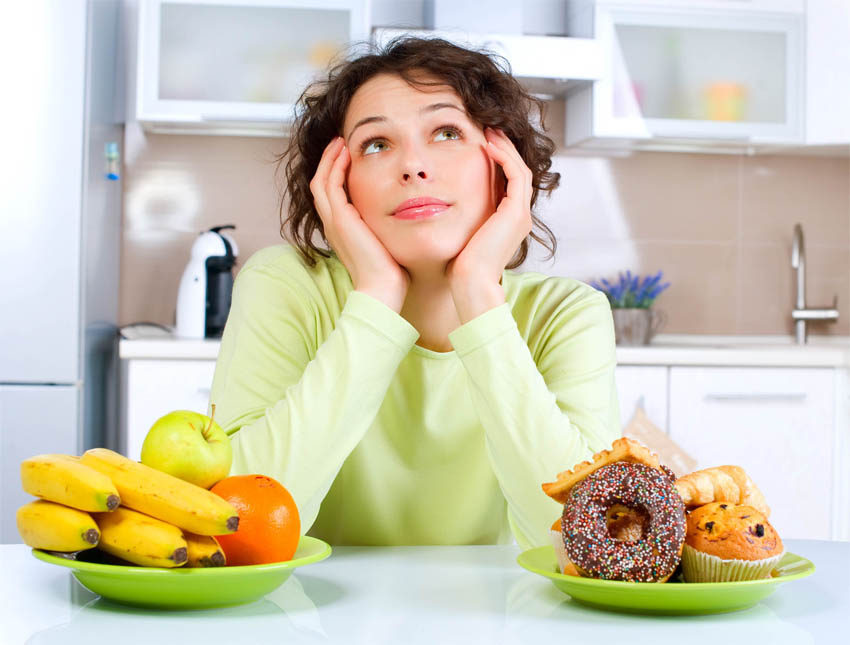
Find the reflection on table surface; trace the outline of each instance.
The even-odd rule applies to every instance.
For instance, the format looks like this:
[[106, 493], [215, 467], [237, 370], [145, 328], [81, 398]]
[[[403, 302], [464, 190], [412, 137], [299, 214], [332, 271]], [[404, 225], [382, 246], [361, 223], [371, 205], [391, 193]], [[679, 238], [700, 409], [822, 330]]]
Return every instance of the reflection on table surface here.
[[700, 641], [807, 643], [834, 636], [850, 610], [850, 543], [803, 541], [789, 541], [788, 549], [812, 559], [818, 570], [810, 577], [780, 585], [775, 593], [750, 610], [707, 616], [648, 616], [617, 614], [580, 605], [554, 587], [551, 582], [516, 565], [516, 546], [431, 547], [337, 547], [330, 559], [298, 570], [286, 583], [260, 601], [232, 608], [192, 611], [164, 611], [119, 605], [98, 597], [82, 588], [68, 571], [36, 560], [21, 547], [11, 558], [11, 544], [0, 548], [4, 569], [9, 563], [11, 579], [22, 581], [17, 593], [7, 588], [2, 594], [4, 643], [91, 643], [95, 632], [98, 640], [128, 643], [214, 642], [361, 643], [523, 643], [561, 639], [571, 643], [628, 642], [650, 637], [654, 643], [689, 643], [697, 633]]

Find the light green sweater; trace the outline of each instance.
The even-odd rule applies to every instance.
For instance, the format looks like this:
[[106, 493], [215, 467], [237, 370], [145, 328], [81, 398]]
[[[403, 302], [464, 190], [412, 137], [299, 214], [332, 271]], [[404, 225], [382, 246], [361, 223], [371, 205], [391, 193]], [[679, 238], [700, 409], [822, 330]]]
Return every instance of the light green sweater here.
[[441, 353], [414, 345], [420, 334], [404, 318], [373, 297], [354, 291], [349, 273], [335, 256], [309, 269], [292, 246], [281, 245], [260, 250], [248, 260], [235, 281], [231, 310], [222, 340], [211, 393], [216, 418], [231, 438], [234, 457], [231, 474], [263, 473], [278, 480], [292, 493], [300, 512], [303, 532], [336, 544], [382, 545], [510, 543], [512, 533], [522, 548], [548, 544], [548, 529], [562, 509], [542, 492], [541, 484], [609, 445], [621, 434], [614, 371], [616, 360], [612, 314], [606, 295], [575, 279], [504, 270], [502, 282], [507, 302], [462, 325], [448, 335], [454, 351]]

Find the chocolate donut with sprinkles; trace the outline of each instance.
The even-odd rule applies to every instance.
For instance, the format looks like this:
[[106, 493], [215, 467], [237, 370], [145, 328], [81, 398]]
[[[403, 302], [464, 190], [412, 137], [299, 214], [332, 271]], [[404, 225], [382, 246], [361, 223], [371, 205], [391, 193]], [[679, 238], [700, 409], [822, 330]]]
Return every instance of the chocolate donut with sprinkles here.
[[[574, 486], [564, 506], [561, 529], [567, 556], [582, 576], [610, 580], [637, 582], [666, 582], [679, 565], [686, 531], [685, 510], [683, 502], [674, 485], [674, 477], [668, 469], [661, 470], [641, 464], [619, 461], [600, 468]], [[637, 533], [632, 532], [627, 540], [619, 539], [610, 532], [610, 525], [621, 515], [628, 515], [639, 524]]]

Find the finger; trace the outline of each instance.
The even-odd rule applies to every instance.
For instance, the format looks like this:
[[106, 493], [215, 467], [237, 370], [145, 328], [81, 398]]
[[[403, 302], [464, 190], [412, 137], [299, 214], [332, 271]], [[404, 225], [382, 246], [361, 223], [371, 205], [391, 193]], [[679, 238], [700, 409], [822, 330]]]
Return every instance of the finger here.
[[491, 142], [485, 148], [490, 156], [502, 167], [507, 181], [507, 187], [506, 196], [510, 198], [524, 201], [526, 196], [530, 197], [530, 179], [525, 173], [517, 160], [504, 149]]
[[522, 170], [524, 174], [527, 174], [529, 181], [532, 179], [532, 174], [521, 155], [511, 140], [502, 130], [496, 129], [488, 128], [491, 136], [487, 139], [495, 145], [509, 154], [516, 162]]
[[319, 189], [323, 188], [326, 183], [332, 166], [343, 146], [343, 142], [341, 137], [337, 137], [330, 143], [326, 147], [321, 157], [314, 176], [315, 183]]
[[329, 203], [327, 197], [325, 187], [334, 162], [338, 157], [342, 147], [342, 137], [337, 137], [328, 144], [324, 150], [316, 171], [313, 178], [310, 183], [310, 188], [316, 202], [317, 210], [322, 210], [327, 211], [329, 207]]
[[533, 192], [533, 174], [516, 148], [511, 140], [500, 130], [491, 130], [491, 135], [489, 139], [495, 147], [506, 153], [514, 162], [514, 168], [518, 169], [516, 171], [514, 184], [521, 183], [525, 192], [522, 200], [530, 202], [531, 196]]
[[487, 128], [488, 140], [492, 141], [513, 155], [520, 161], [522, 158], [512, 141], [501, 129], [491, 128]]
[[[523, 238], [528, 235], [531, 230], [533, 223], [530, 212], [531, 194], [530, 183], [524, 180], [520, 170], [516, 169], [517, 165], [515, 160], [505, 151], [493, 145], [488, 145], [487, 149], [493, 159], [502, 166], [507, 182], [507, 186], [504, 198], [497, 210], [513, 214], [504, 222], [511, 227], [511, 232], [507, 235], [513, 240], [514, 231], [520, 231]], [[516, 174], [512, 175], [512, 168]]]
[[335, 213], [340, 213], [348, 203], [348, 199], [344, 189], [345, 173], [350, 161], [350, 154], [347, 147], [343, 146], [332, 166], [329, 173], [326, 185], [326, 193], [330, 202], [331, 210]]

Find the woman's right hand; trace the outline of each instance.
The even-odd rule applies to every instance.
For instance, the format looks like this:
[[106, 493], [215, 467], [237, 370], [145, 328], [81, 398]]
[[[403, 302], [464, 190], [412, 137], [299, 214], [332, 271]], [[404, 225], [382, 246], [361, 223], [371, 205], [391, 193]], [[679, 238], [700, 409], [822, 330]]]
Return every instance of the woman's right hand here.
[[410, 276], [406, 269], [398, 264], [385, 247], [366, 224], [357, 210], [349, 201], [344, 188], [345, 172], [350, 162], [350, 154], [341, 137], [336, 137], [326, 147], [310, 185], [315, 207], [323, 224], [325, 237], [351, 276], [355, 290], [366, 293], [381, 301], [398, 313], [402, 308], [410, 281]]

